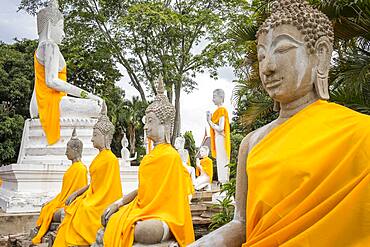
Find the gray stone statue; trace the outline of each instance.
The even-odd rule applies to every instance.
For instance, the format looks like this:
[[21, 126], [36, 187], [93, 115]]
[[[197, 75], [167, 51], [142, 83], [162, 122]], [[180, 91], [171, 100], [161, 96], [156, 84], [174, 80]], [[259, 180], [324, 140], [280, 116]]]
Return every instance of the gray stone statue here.
[[121, 141], [122, 146], [121, 153], [121, 165], [125, 166], [129, 166], [131, 165], [131, 161], [133, 161], [137, 159], [137, 153], [136, 151], [134, 157], [130, 157], [130, 152], [127, 147], [129, 143], [127, 138], [126, 135], [127, 134], [124, 134]]
[[[189, 246], [193, 247], [197, 246], [230, 247], [239, 247], [246, 242], [246, 206], [248, 190], [248, 177], [246, 171], [248, 156], [255, 146], [275, 128], [281, 125], [305, 108], [311, 104], [321, 99], [325, 100], [329, 98], [328, 89], [328, 75], [331, 56], [333, 48], [333, 29], [329, 20], [325, 15], [309, 6], [307, 2], [300, 0], [284, 0], [275, 2], [271, 16], [267, 18], [257, 32], [257, 43], [260, 77], [264, 88], [280, 110], [278, 119], [248, 134], [243, 140], [239, 149], [237, 171], [236, 200], [234, 219], [229, 223], [202, 238]], [[275, 244], [264, 246], [278, 246]]]

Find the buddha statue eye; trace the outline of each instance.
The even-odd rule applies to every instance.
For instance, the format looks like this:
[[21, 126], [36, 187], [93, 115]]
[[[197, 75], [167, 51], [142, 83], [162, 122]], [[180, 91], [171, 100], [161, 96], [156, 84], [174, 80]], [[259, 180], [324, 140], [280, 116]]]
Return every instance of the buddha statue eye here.
[[290, 44], [283, 44], [285, 45], [281, 45], [276, 48], [274, 52], [274, 53], [278, 53], [282, 54], [287, 52], [295, 48], [297, 48], [297, 46]]

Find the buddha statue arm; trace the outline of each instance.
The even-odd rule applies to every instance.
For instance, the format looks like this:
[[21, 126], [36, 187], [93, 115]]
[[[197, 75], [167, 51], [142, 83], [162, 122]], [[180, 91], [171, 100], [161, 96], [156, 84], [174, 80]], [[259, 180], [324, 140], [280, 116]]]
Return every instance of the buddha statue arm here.
[[248, 146], [250, 135], [247, 135], [243, 140], [239, 148], [238, 161], [236, 183], [236, 194], [235, 199], [236, 203], [235, 207], [234, 218], [232, 221], [207, 235], [188, 246], [191, 247], [211, 246], [216, 247], [240, 247], [246, 240], [246, 209], [247, 187], [246, 163], [249, 150]]
[[70, 205], [76, 198], [84, 193], [89, 187], [89, 185], [86, 185], [86, 186], [72, 193], [67, 199], [65, 203], [66, 205]]
[[102, 102], [101, 98], [88, 92], [58, 78], [59, 66], [60, 53], [59, 48], [55, 43], [46, 41], [38, 48], [41, 49], [41, 54], [44, 53], [44, 58], [45, 74], [45, 81], [47, 86], [58, 91], [67, 93], [67, 94], [75, 96], [81, 98], [89, 98], [97, 101]]
[[111, 216], [112, 215], [119, 210], [119, 208], [131, 202], [136, 198], [138, 191], [139, 190], [135, 190], [129, 193], [129, 194], [118, 200], [112, 204], [107, 208], [105, 210], [101, 217], [101, 224], [105, 227], [109, 220], [109, 219]]
[[224, 117], [220, 117], [218, 124], [216, 124], [212, 122], [210, 117], [207, 117], [207, 121], [211, 128], [220, 133], [224, 131], [224, 127], [225, 119]]

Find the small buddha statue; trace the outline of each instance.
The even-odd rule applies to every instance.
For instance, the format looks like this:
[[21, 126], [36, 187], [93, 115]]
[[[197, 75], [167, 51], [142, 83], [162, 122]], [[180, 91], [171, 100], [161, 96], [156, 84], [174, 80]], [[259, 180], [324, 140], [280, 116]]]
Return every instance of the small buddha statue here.
[[333, 45], [333, 28], [328, 18], [303, 0], [285, 0], [274, 2], [270, 16], [264, 22], [257, 33], [257, 46], [260, 76], [264, 88], [279, 108], [279, 117], [270, 123], [248, 134], [241, 143], [238, 158], [234, 220], [197, 241], [190, 246], [236, 247], [259, 246], [368, 246], [370, 242], [369, 238], [370, 170], [370, 117], [334, 103], [329, 103], [328, 77]]
[[127, 138], [126, 135], [127, 134], [124, 134], [121, 141], [122, 146], [121, 153], [121, 159], [123, 166], [129, 166], [131, 165], [131, 161], [133, 161], [137, 159], [137, 153], [136, 151], [134, 157], [130, 158], [130, 152], [127, 147], [129, 143]]
[[98, 230], [101, 226], [100, 216], [106, 207], [117, 200], [122, 197], [122, 193], [119, 164], [117, 157], [112, 152], [110, 148], [115, 128], [108, 118], [106, 106], [104, 102], [103, 103], [100, 116], [93, 129], [93, 135], [91, 140], [94, 146], [99, 152], [89, 167], [90, 179], [90, 184], [72, 193], [66, 201], [65, 217], [59, 227], [53, 246], [59, 247], [66, 246], [88, 246], [95, 242], [95, 237]]
[[211, 149], [212, 155], [216, 160], [218, 180], [221, 184], [225, 183], [229, 181], [229, 170], [228, 166], [230, 159], [230, 152], [231, 148], [230, 137], [230, 126], [228, 112], [226, 108], [222, 106], [224, 99], [225, 95], [224, 90], [220, 89], [213, 90], [213, 100], [214, 104], [218, 107], [216, 111], [212, 114], [207, 110], [207, 121], [210, 127], [211, 145]]
[[62, 209], [65, 208], [65, 203], [68, 197], [75, 191], [79, 190], [87, 185], [87, 169], [85, 165], [81, 162], [82, 155], [83, 145], [82, 141], [78, 139], [76, 129], [74, 129], [72, 135], [71, 139], [67, 142], [66, 154], [67, 158], [72, 162], [71, 166], [68, 168], [63, 176], [61, 192], [52, 200], [44, 204], [41, 210], [40, 215], [36, 223], [36, 227], [35, 236], [33, 236], [32, 243], [37, 244], [41, 243], [42, 238], [47, 232], [51, 223], [54, 222], [61, 222], [61, 217]]
[[189, 153], [187, 149], [183, 148], [185, 147], [185, 138], [181, 136], [180, 136], [175, 139], [174, 148], [179, 152], [182, 162], [184, 166], [188, 172], [191, 178], [193, 185], [195, 181], [195, 168], [191, 166]]
[[[35, 77], [35, 85], [30, 104], [30, 112], [31, 118], [35, 118], [39, 117], [49, 145], [56, 143], [60, 137], [60, 117], [77, 117], [81, 118], [98, 117], [101, 108], [100, 104], [102, 100], [100, 97], [81, 89], [71, 84], [66, 81], [66, 63], [63, 56], [60, 51], [58, 46], [62, 41], [65, 35], [63, 30], [64, 20], [62, 14], [58, 9], [58, 4], [57, 0], [51, 0], [47, 7], [40, 10], [37, 15], [37, 26], [39, 38], [39, 43], [34, 55]], [[67, 96], [68, 94], [74, 97]]]
[[211, 186], [213, 177], [213, 164], [212, 160], [208, 157], [209, 153], [209, 149], [208, 146], [201, 146], [199, 152], [201, 159], [201, 161], [198, 157], [196, 161], [197, 168], [196, 173], [198, 177], [196, 179], [194, 184], [195, 190], [200, 190], [204, 188], [208, 189], [206, 190], [211, 190]]
[[138, 245], [149, 245], [161, 243], [168, 241], [176, 242], [181, 246], [185, 246], [194, 241], [194, 234], [190, 208], [188, 200], [187, 183], [185, 170], [178, 152], [174, 149], [170, 143], [175, 117], [175, 109], [169, 101], [164, 92], [164, 86], [161, 77], [158, 84], [157, 94], [154, 100], [146, 109], [146, 117], [144, 129], [148, 138], [152, 140], [154, 144], [154, 149], [148, 154], [144, 156], [139, 167], [139, 185], [138, 189], [130, 193], [107, 208], [102, 216], [102, 225], [106, 227], [97, 233], [97, 240], [94, 246], [117, 246], [126, 247]]

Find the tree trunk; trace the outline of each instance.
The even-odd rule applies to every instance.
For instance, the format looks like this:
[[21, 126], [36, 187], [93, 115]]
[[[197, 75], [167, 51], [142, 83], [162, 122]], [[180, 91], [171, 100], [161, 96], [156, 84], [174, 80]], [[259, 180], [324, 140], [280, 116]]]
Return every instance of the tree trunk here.
[[128, 128], [129, 134], [130, 151], [130, 154], [133, 155], [134, 155], [136, 150], [135, 148], [136, 142], [136, 138], [135, 131], [136, 133], [134, 126], [130, 125]]
[[173, 130], [173, 134], [171, 142], [174, 144], [176, 137], [178, 137], [180, 133], [181, 128], [181, 124], [180, 107], [180, 103], [181, 87], [181, 83], [176, 83], [175, 86], [175, 109], [176, 111], [174, 128]]

